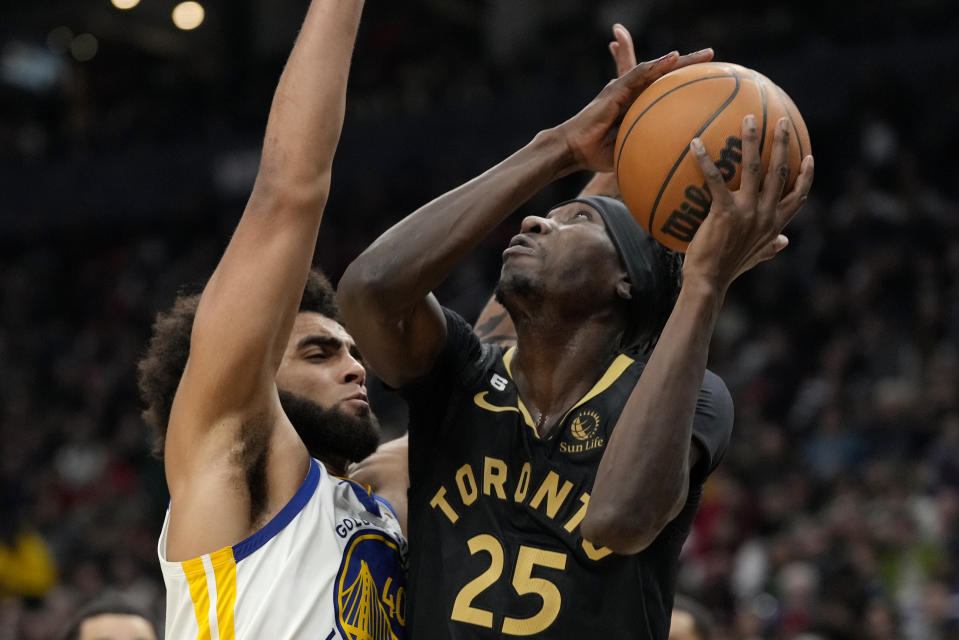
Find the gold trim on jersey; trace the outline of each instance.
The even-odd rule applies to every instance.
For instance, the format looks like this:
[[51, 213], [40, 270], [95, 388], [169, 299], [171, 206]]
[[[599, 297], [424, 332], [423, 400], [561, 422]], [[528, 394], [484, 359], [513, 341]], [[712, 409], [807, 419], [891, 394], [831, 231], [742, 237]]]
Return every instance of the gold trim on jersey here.
[[[626, 370], [636, 360], [624, 354], [619, 354], [609, 366], [606, 371], [587, 393], [566, 412], [560, 422], [561, 425], [569, 416], [571, 412], [608, 389]], [[517, 407], [491, 405], [484, 399], [488, 392], [482, 392], [474, 395], [474, 403], [481, 408], [495, 412], [510, 411], [517, 411], [522, 415], [527, 426], [531, 428], [536, 437], [540, 437], [528, 410], [520, 397], [517, 389], [516, 395]], [[502, 358], [507, 373], [512, 380], [511, 363], [517, 347], [513, 346], [504, 352]]]
[[201, 556], [181, 563], [183, 570], [188, 582], [190, 595], [193, 605], [198, 627], [197, 640], [211, 640], [209, 613], [209, 591], [206, 572]]
[[216, 607], [217, 611], [217, 620], [220, 640], [234, 640], [235, 636], [234, 611], [235, 607], [237, 590], [236, 575], [236, 565], [232, 547], [227, 547], [210, 555], [210, 560], [214, 570], [217, 599]]
[[[180, 563], [186, 577], [198, 627], [197, 640], [211, 640], [210, 597], [215, 597], [216, 613], [216, 626], [220, 640], [235, 640], [235, 627], [234, 614], [236, 599], [236, 564], [232, 547], [226, 547], [213, 553], [186, 561]], [[213, 574], [214, 587], [211, 593], [209, 582], [209, 572], [204, 563], [204, 557], [208, 557]]]

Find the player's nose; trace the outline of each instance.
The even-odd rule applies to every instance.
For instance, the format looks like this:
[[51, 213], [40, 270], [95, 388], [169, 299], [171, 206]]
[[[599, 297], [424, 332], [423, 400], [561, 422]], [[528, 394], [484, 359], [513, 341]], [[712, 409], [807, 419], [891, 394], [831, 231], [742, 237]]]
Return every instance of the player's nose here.
[[361, 386], [365, 386], [366, 372], [365, 368], [361, 362], [351, 355], [347, 355], [344, 370], [344, 381], [348, 383], [355, 383]]
[[521, 233], [529, 233], [542, 234], [549, 233], [552, 229], [553, 223], [550, 219], [538, 216], [526, 216], [521, 223]]

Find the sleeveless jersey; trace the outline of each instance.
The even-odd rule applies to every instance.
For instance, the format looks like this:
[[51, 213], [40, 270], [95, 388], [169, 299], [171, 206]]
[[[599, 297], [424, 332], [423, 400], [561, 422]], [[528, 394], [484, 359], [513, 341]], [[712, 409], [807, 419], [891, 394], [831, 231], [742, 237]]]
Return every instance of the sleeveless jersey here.
[[585, 540], [579, 532], [602, 453], [645, 364], [622, 354], [616, 355], [595, 385], [565, 416], [550, 437], [540, 438], [511, 378], [511, 350], [480, 343], [464, 319], [447, 309], [448, 340], [431, 373], [402, 390], [410, 406], [411, 483], [409, 509], [411, 610], [409, 632], [416, 640], [482, 638], [632, 638], [659, 640], [667, 637], [679, 556], [699, 503], [703, 481], [723, 456], [732, 430], [732, 404], [727, 388], [715, 374], [707, 372], [698, 398], [693, 430], [693, 446], [700, 447], [700, 461], [692, 471], [687, 502], [680, 514], [639, 554], [623, 556]]
[[167, 591], [166, 638], [177, 640], [290, 639], [399, 640], [405, 637], [406, 580], [405, 571], [407, 545], [391, 507], [356, 483], [329, 475], [319, 462], [313, 459], [306, 479], [291, 500], [266, 526], [239, 543], [182, 563], [167, 561], [165, 555], [169, 518], [169, 509], [157, 548]]

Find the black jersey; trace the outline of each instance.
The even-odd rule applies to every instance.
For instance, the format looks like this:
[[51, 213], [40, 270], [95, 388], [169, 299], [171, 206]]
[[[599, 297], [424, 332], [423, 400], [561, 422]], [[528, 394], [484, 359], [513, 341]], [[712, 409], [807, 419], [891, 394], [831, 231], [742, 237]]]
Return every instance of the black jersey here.
[[578, 528], [585, 514], [598, 465], [613, 428], [643, 368], [643, 363], [619, 353], [590, 391], [566, 415], [550, 437], [539, 438], [509, 373], [513, 350], [480, 343], [464, 319], [447, 310], [448, 340], [431, 373], [402, 390], [410, 406], [411, 485], [409, 504], [409, 537], [411, 553], [409, 631], [415, 640], [520, 637], [553, 638], [634, 638], [653, 640], [666, 639], [680, 551], [689, 532], [706, 475], [718, 464], [728, 443], [732, 425], [732, 403], [724, 383], [708, 371], [697, 404], [693, 430], [694, 441], [701, 449], [701, 460], [692, 473], [686, 506], [645, 551], [627, 557], [585, 541]]

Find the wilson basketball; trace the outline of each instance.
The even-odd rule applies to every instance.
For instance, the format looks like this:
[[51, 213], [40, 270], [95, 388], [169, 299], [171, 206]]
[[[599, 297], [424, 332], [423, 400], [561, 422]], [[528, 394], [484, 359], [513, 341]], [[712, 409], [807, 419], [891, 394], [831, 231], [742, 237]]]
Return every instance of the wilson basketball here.
[[630, 107], [619, 129], [614, 154], [615, 171], [624, 201], [639, 223], [656, 239], [669, 248], [683, 252], [709, 211], [711, 196], [695, 158], [689, 150], [691, 139], [699, 137], [732, 191], [738, 189], [742, 172], [742, 122], [745, 115], [754, 114], [759, 129], [763, 176], [768, 168], [776, 123], [782, 117], [788, 118], [790, 134], [789, 178], [786, 192], [792, 187], [798, 175], [802, 158], [812, 151], [807, 129], [797, 107], [785, 92], [765, 76], [739, 65], [721, 62], [710, 62], [687, 66], [665, 75], [649, 86]]

